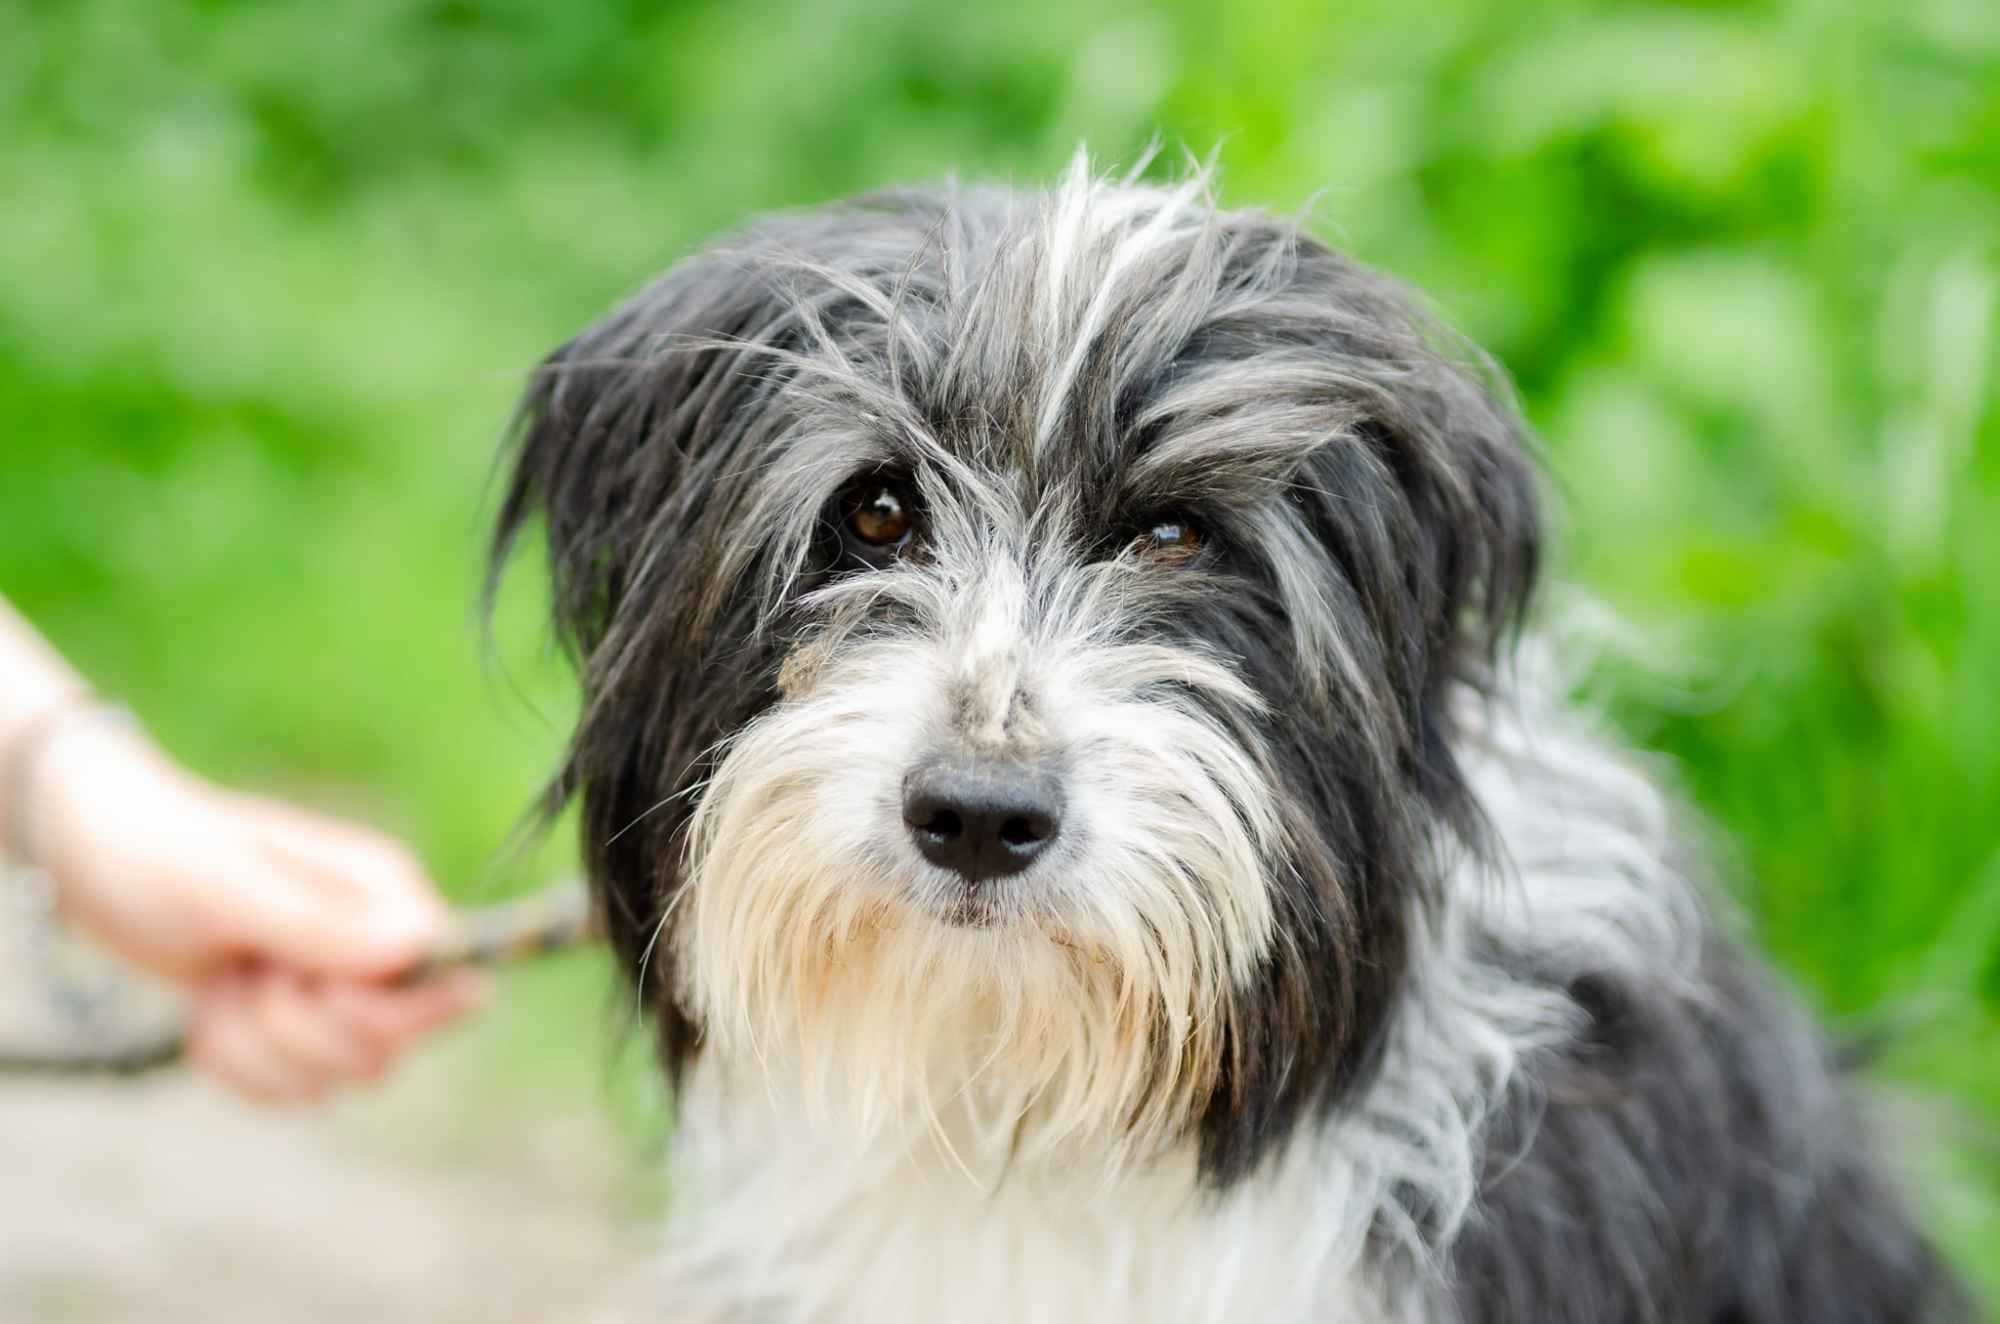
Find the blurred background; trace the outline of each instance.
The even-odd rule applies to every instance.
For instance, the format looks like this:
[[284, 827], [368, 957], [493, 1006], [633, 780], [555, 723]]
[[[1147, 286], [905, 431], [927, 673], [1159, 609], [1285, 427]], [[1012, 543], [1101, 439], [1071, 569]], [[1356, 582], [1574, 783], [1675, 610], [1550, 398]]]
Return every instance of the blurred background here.
[[[2000, 9], [1992, 0], [1432, 3], [982, 7], [894, 1], [537, 4], [526, 0], [0, 1], [0, 590], [197, 769], [363, 816], [408, 836], [461, 900], [510, 895], [564, 870], [570, 837], [502, 849], [558, 749], [571, 688], [542, 631], [533, 573], [515, 575], [502, 599], [495, 662], [484, 661], [474, 609], [494, 447], [530, 363], [702, 238], [754, 212], [947, 173], [1039, 182], [1085, 140], [1105, 165], [1131, 161], [1153, 136], [1219, 157], [1224, 201], [1311, 212], [1319, 233], [1415, 284], [1513, 371], [1568, 506], [1559, 570], [1630, 624], [1600, 691], [1613, 720], [1661, 754], [1716, 832], [1722, 872], [1759, 936], [1824, 1014], [1881, 1037], [1891, 1122], [1917, 1142], [1924, 1202], [1967, 1267], [2000, 1286], [2000, 731]], [[509, 976], [498, 1009], [393, 1092], [275, 1132], [269, 1144], [373, 1155], [390, 1194], [423, 1180], [492, 1221], [561, 1189], [584, 1230], [642, 1215], [665, 1112], [642, 1053], [616, 1051], [619, 1010], [600, 958]], [[0, 1132], [93, 1148], [155, 1116], [216, 1139], [195, 1102], [0, 1085]], [[88, 1255], [104, 1224], [0, 1258], [0, 1297], [58, 1318], [110, 1318]], [[154, 1195], [162, 1238], [212, 1226], [219, 1256], [269, 1202], [211, 1194], [198, 1217], [182, 1195]], [[355, 1318], [458, 1318], [389, 1283]], [[551, 1236], [464, 1246], [465, 1264], [533, 1265]], [[158, 1303], [198, 1289], [140, 1257], [125, 1288]], [[147, 1169], [112, 1167], [101, 1198], [137, 1210]], [[0, 1243], [34, 1202], [0, 1180]], [[279, 1269], [341, 1281], [327, 1245]], [[211, 1162], [156, 1182], [230, 1180]]]

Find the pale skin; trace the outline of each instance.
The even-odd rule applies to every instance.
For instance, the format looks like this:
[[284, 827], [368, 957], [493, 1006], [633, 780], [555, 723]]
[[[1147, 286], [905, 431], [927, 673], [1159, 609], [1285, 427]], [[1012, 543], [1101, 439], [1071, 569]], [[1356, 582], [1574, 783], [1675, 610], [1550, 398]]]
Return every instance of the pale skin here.
[[[35, 861], [51, 876], [62, 914], [125, 959], [186, 989], [193, 1005], [188, 1058], [242, 1095], [277, 1106], [309, 1103], [344, 1085], [375, 1081], [412, 1045], [479, 1002], [483, 985], [464, 972], [403, 987], [393, 982], [441, 937], [447, 912], [423, 870], [406, 847], [369, 829], [211, 784], [175, 763], [140, 732], [85, 701], [84, 681], [0, 598], [0, 849], [18, 848], [6, 835], [21, 822]], [[27, 770], [17, 781], [4, 775], [13, 766]]]

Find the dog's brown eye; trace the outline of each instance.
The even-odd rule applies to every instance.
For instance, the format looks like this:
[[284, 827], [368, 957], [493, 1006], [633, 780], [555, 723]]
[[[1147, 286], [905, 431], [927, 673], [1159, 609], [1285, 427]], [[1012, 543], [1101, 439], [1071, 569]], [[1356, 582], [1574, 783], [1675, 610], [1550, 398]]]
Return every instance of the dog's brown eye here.
[[1196, 526], [1182, 516], [1166, 516], [1151, 521], [1148, 528], [1134, 540], [1134, 549], [1145, 559], [1166, 564], [1181, 564], [1191, 559], [1202, 543], [1202, 534]]
[[894, 486], [885, 482], [871, 482], [855, 489], [858, 499], [848, 514], [848, 526], [855, 536], [870, 546], [891, 546], [910, 536], [910, 504]]
[[871, 479], [850, 489], [844, 499], [844, 532], [852, 548], [866, 560], [875, 561], [896, 553], [911, 538], [916, 522], [915, 502], [906, 485], [893, 480]]

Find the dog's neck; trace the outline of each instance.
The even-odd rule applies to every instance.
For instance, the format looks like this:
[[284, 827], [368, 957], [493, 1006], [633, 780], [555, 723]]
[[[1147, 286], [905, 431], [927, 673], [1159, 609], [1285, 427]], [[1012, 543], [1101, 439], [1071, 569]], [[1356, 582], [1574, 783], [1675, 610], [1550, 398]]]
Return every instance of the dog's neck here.
[[1286, 1318], [1349, 1304], [1353, 1311], [1313, 1317], [1371, 1322], [1385, 1318], [1382, 1292], [1367, 1283], [1359, 1249], [1365, 1226], [1325, 1226], [1330, 1211], [1367, 1209], [1373, 1191], [1331, 1191], [1308, 1145], [1237, 1187], [1217, 1193], [1199, 1183], [1192, 1143], [1115, 1171], [1075, 1150], [1023, 1157], [998, 1139], [976, 1103], [949, 1100], [938, 1109], [939, 1130], [919, 1134], [843, 1129], [793, 1095], [758, 1084], [756, 1063], [746, 1073], [711, 1062], [696, 1068], [684, 1093], [669, 1299], [678, 1305], [713, 1294], [741, 1309], [747, 1282], [767, 1296], [770, 1319], [911, 1321]]

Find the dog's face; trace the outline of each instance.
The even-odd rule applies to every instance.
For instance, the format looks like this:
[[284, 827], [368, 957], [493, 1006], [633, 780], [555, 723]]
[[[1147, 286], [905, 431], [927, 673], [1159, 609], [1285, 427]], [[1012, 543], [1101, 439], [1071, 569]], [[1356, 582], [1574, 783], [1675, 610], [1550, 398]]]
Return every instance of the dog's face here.
[[1194, 1134], [1211, 1176], [1238, 1175], [1308, 1107], [1335, 1100], [1368, 1067], [1440, 849], [1473, 835], [1446, 714], [1528, 592], [1537, 542], [1532, 477], [1511, 412], [1387, 284], [1268, 217], [1214, 212], [1193, 184], [1171, 192], [1094, 183], [1080, 170], [1047, 197], [961, 191], [885, 196], [754, 226], [725, 250], [688, 261], [549, 359], [530, 394], [500, 548], [538, 508], [546, 517], [559, 623], [581, 659], [587, 703], [557, 795], [583, 794], [587, 856], [623, 958], [652, 995], [672, 1065], [700, 1050], [797, 1074], [811, 1096], [855, 1120], [927, 1118], [949, 1098], [1025, 1147], [1081, 1140], [1113, 1154], [1142, 1154]]

